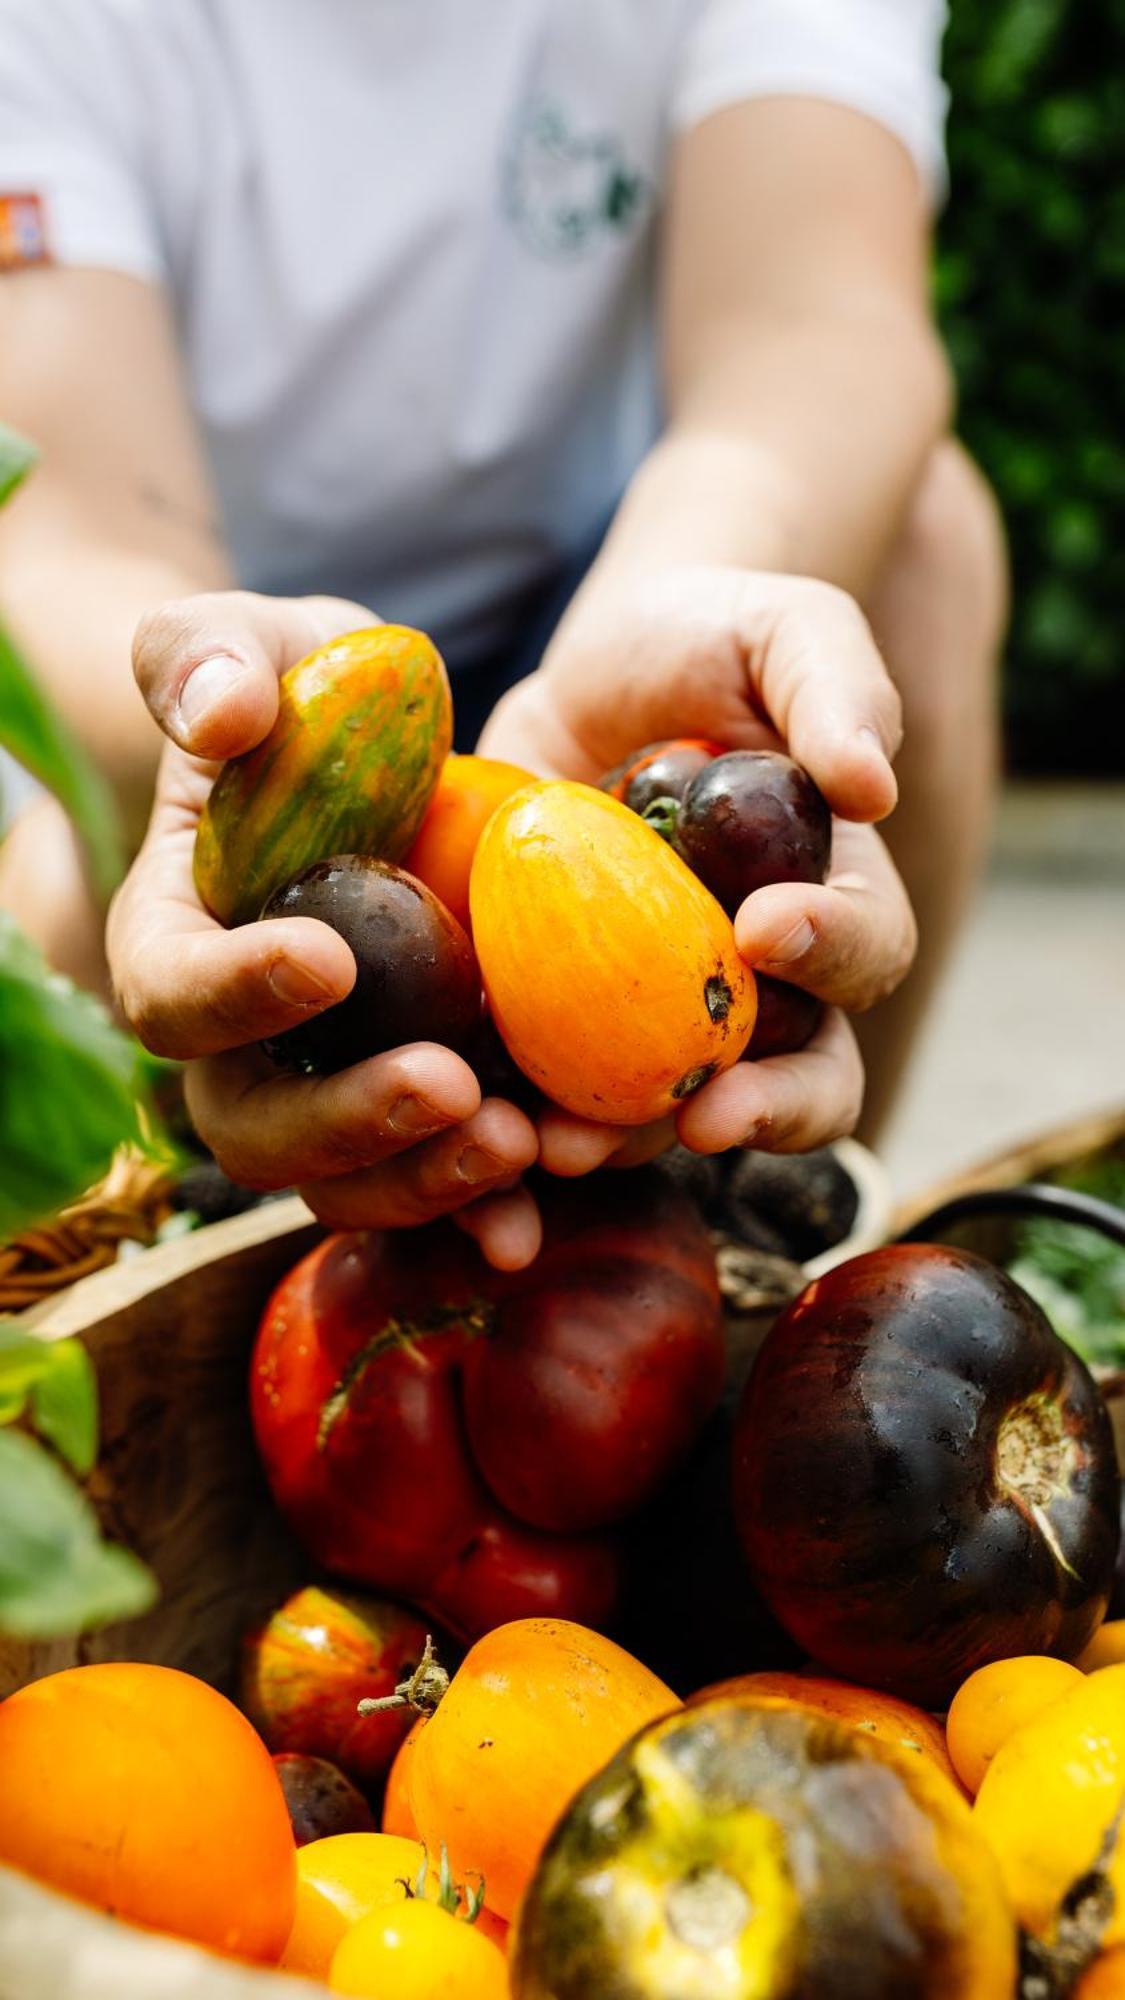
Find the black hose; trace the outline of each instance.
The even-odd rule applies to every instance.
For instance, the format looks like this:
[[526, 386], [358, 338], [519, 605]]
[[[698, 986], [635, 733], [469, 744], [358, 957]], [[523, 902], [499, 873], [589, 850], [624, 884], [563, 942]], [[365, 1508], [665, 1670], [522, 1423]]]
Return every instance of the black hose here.
[[1088, 1228], [1125, 1247], [1125, 1210], [1090, 1194], [1037, 1182], [1005, 1188], [983, 1189], [952, 1198], [918, 1220], [895, 1240], [902, 1242], [923, 1242], [940, 1238], [943, 1231], [960, 1221], [988, 1215], [1044, 1217]]

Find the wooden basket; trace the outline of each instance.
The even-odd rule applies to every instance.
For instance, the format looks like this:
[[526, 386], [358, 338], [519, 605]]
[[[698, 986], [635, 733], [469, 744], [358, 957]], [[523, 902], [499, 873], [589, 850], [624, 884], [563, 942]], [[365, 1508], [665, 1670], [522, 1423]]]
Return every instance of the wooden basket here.
[[[246, 1379], [250, 1345], [268, 1291], [321, 1233], [302, 1201], [281, 1201], [176, 1240], [92, 1276], [27, 1313], [23, 1322], [49, 1340], [78, 1334], [98, 1366], [102, 1404], [102, 1451], [91, 1489], [109, 1535], [137, 1550], [161, 1581], [161, 1601], [142, 1619], [77, 1640], [30, 1646], [0, 1639], [0, 1697], [35, 1677], [80, 1662], [128, 1657], [180, 1666], [229, 1689], [243, 1628], [304, 1578], [307, 1562], [286, 1535], [259, 1472], [247, 1414]], [[325, 1989], [275, 1973], [254, 1971], [181, 1943], [127, 1927], [0, 1868], [0, 2000], [260, 2000], [267, 1993], [311, 1996]]]

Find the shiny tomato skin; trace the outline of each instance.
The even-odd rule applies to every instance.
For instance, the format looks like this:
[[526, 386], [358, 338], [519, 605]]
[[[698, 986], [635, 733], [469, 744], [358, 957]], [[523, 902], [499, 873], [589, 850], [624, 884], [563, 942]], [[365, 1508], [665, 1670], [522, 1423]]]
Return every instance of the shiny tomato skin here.
[[811, 1283], [775, 1322], [756, 1358], [738, 1416], [734, 1453], [734, 1509], [756, 1586], [793, 1639], [832, 1674], [939, 1710], [974, 1668], [1012, 1654], [1077, 1655], [1105, 1613], [1118, 1548], [1118, 1484], [1111, 1422], [1093, 1378], [1026, 1293], [986, 1260], [951, 1246], [900, 1243], [850, 1259]]
[[333, 1958], [329, 1983], [333, 1992], [382, 2000], [482, 2000], [508, 2000], [507, 1964], [500, 1948], [477, 1927], [428, 1903], [415, 1901], [374, 1912], [347, 1932]]
[[190, 1675], [154, 1664], [108, 1663], [68, 1669], [29, 1684], [0, 1704], [0, 1862], [134, 1924], [188, 1939], [229, 1956], [276, 1963], [290, 1930], [296, 1894], [296, 1850], [286, 1802], [268, 1752], [250, 1724], [226, 1698]]
[[363, 1698], [390, 1696], [421, 1659], [428, 1627], [414, 1611], [388, 1601], [308, 1586], [294, 1593], [243, 1640], [240, 1704], [273, 1752], [297, 1752], [329, 1760], [361, 1786], [379, 1787], [411, 1723], [405, 1710], [360, 1716], [357, 1705]]
[[532, 781], [532, 774], [507, 762], [473, 755], [452, 755], [447, 759], [418, 834], [402, 866], [424, 883], [470, 935], [469, 880], [477, 843], [488, 819], [502, 800]]

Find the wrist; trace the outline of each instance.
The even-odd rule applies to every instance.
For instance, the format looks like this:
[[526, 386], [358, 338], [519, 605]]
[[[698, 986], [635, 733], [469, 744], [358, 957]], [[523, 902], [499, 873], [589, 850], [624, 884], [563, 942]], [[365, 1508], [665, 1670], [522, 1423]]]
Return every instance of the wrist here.
[[802, 522], [807, 512], [796, 476], [777, 456], [748, 437], [674, 424], [644, 459], [627, 490], [595, 570], [613, 578], [671, 567], [710, 565], [787, 573], [802, 571]]

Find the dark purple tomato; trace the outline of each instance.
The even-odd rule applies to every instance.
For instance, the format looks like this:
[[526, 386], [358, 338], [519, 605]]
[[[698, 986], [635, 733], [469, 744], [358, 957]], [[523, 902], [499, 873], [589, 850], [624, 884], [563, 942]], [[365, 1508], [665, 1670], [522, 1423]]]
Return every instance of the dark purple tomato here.
[[820, 883], [828, 872], [831, 844], [831, 815], [826, 801], [809, 775], [784, 754], [765, 751], [733, 751], [714, 759], [691, 780], [683, 794], [672, 838], [677, 851], [731, 916], [749, 894], [768, 884], [788, 882]]
[[1107, 1614], [1108, 1618], [1117, 1619], [1125, 1618], [1125, 1482], [1121, 1483], [1120, 1509], [1121, 1536], [1113, 1589]]
[[352, 993], [325, 1012], [261, 1045], [279, 1066], [314, 1073], [331, 1073], [409, 1042], [432, 1041], [457, 1050], [465, 1047], [479, 1026], [482, 1001], [480, 974], [473, 948], [459, 923], [423, 883], [391, 864], [366, 856], [337, 856], [312, 865], [271, 896], [263, 908], [262, 920], [295, 916], [314, 918], [332, 927], [351, 948], [358, 968]]
[[704, 739], [671, 739], [651, 744], [635, 752], [601, 779], [600, 787], [641, 816], [660, 799], [680, 800], [689, 782], [722, 752], [721, 746]]
[[757, 972], [756, 977], [758, 1008], [754, 1029], [742, 1060], [754, 1060], [798, 1052], [807, 1045], [820, 1023], [824, 1006], [815, 996], [791, 984]]
[[344, 1833], [376, 1832], [376, 1823], [368, 1802], [348, 1777], [327, 1759], [291, 1752], [275, 1754], [273, 1761], [288, 1807], [296, 1845], [301, 1846], [322, 1838]]
[[1111, 1423], [1097, 1385], [1025, 1292], [984, 1259], [950, 1247], [909, 1243], [855, 1257], [810, 1284], [775, 1323], [757, 1356], [739, 1412], [734, 1449], [734, 1511], [756, 1586], [779, 1621], [804, 1650], [831, 1673], [940, 1709], [974, 1669], [1002, 1657], [1040, 1652], [1073, 1659], [1103, 1618], [1113, 1581], [1119, 1534], [1119, 1488]]

